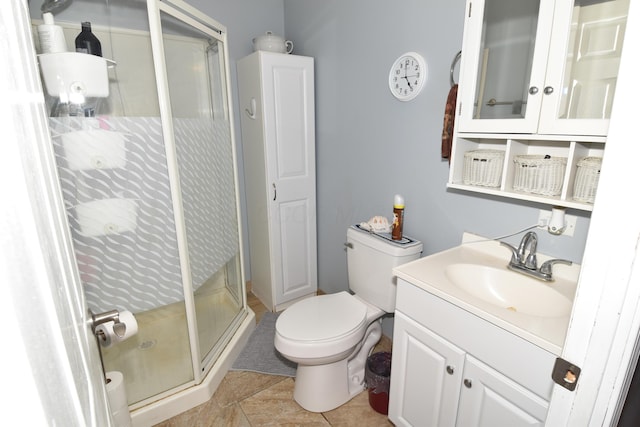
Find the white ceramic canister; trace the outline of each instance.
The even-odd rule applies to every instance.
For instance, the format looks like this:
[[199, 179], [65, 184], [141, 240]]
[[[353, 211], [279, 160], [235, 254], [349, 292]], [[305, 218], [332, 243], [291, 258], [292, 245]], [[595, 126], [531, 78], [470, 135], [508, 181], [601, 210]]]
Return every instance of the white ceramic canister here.
[[274, 34], [270, 31], [267, 31], [264, 35], [260, 35], [252, 39], [254, 51], [260, 50], [273, 52], [284, 53], [290, 54], [293, 49], [293, 42], [289, 40], [286, 40], [282, 37]]

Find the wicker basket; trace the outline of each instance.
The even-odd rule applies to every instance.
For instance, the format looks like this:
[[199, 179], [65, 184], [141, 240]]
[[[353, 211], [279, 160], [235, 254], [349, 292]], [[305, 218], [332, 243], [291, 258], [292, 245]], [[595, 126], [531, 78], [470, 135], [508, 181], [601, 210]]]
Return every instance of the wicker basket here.
[[577, 168], [573, 194], [573, 199], [580, 202], [593, 203], [594, 201], [599, 179], [602, 161], [602, 157], [586, 157], [577, 162]]
[[498, 150], [483, 149], [477, 150], [467, 151], [464, 155], [463, 184], [468, 185], [495, 187], [499, 187], [501, 180], [504, 161], [504, 151]]
[[561, 193], [567, 161], [566, 157], [554, 157], [542, 155], [520, 155], [514, 157], [515, 169], [513, 188], [515, 191], [519, 191], [548, 196], [559, 196]]

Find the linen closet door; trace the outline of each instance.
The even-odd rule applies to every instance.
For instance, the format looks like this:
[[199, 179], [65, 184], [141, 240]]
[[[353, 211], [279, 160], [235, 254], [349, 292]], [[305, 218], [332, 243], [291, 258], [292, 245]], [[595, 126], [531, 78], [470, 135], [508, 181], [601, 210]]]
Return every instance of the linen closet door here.
[[259, 51], [239, 61], [238, 66], [240, 93], [240, 105], [243, 110], [242, 125], [251, 265], [251, 284], [253, 293], [271, 310], [279, 311], [298, 299], [317, 293], [317, 283], [315, 156], [314, 89], [313, 58]]

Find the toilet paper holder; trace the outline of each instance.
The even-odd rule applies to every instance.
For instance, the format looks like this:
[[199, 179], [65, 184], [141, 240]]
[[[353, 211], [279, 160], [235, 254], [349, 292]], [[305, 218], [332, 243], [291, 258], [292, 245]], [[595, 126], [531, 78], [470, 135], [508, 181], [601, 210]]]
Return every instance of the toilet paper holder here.
[[100, 325], [109, 322], [114, 322], [113, 329], [115, 334], [122, 338], [126, 332], [126, 325], [120, 321], [119, 317], [120, 315], [119, 311], [114, 309], [106, 312], [95, 314], [89, 309], [90, 320], [89, 321], [92, 331], [96, 338], [104, 380], [107, 385], [111, 380], [107, 378], [101, 347], [101, 342], [105, 342], [107, 338], [104, 331], [95, 329]]
[[96, 331], [97, 326], [101, 324], [106, 323], [111, 321], [114, 323], [113, 328], [114, 333], [119, 337], [122, 338], [125, 336], [126, 330], [126, 323], [120, 322], [119, 315], [119, 311], [114, 309], [103, 313], [96, 314], [89, 310], [91, 317], [91, 327], [93, 332], [99, 340], [105, 340], [106, 338], [103, 331], [100, 330]]

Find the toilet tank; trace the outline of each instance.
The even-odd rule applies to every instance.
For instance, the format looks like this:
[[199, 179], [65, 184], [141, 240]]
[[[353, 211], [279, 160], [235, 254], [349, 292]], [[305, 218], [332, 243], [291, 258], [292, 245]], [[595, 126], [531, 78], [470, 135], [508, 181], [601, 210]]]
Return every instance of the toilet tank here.
[[406, 236], [400, 241], [392, 241], [389, 233], [376, 234], [360, 229], [357, 224], [348, 228], [347, 233], [347, 262], [349, 287], [357, 296], [389, 313], [395, 311], [396, 289], [396, 278], [392, 272], [392, 268], [419, 258], [423, 247], [422, 243]]

